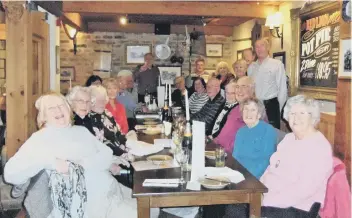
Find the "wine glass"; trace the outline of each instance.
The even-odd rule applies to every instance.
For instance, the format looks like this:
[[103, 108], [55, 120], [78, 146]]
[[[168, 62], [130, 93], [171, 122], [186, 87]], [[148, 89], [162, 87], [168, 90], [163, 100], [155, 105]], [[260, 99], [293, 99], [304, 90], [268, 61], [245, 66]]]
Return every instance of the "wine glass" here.
[[180, 179], [180, 183], [183, 184], [185, 183], [184, 177], [183, 175], [185, 164], [188, 162], [189, 154], [188, 148], [178, 148], [177, 150], [176, 148], [175, 157], [176, 161], [179, 163], [180, 167], [181, 174]]

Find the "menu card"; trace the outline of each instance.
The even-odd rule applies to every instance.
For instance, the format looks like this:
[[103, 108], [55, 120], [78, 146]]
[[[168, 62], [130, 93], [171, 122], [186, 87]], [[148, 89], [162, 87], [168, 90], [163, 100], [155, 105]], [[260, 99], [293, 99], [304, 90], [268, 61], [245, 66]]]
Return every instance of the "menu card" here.
[[191, 177], [191, 181], [197, 181], [200, 177], [204, 175], [205, 163], [205, 122], [193, 121], [192, 130], [192, 164]]

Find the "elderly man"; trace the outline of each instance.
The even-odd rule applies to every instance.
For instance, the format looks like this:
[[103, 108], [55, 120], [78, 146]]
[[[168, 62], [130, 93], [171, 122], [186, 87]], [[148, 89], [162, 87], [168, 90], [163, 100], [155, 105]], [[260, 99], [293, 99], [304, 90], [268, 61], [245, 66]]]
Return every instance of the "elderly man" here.
[[283, 63], [278, 60], [269, 57], [269, 48], [270, 50], [269, 42], [265, 39], [258, 39], [255, 44], [255, 49], [258, 59], [258, 60], [250, 65], [248, 69], [248, 75], [254, 79], [256, 85], [255, 90], [257, 98], [263, 101], [265, 106], [267, 115], [268, 117], [269, 123], [278, 129], [280, 129], [280, 112], [287, 99], [287, 93], [286, 76], [284, 67]]
[[208, 81], [207, 86], [207, 92], [209, 99], [202, 109], [196, 113], [191, 115], [191, 119], [203, 122], [205, 122], [206, 126], [206, 135], [210, 135], [212, 131], [216, 116], [223, 107], [225, 100], [221, 95], [220, 92], [220, 80], [219, 80], [215, 78], [212, 78]]
[[[186, 77], [186, 86], [187, 88], [191, 88], [193, 84], [194, 79], [198, 77], [202, 77], [207, 83], [207, 80], [209, 75], [204, 69], [205, 64], [205, 60], [202, 58], [197, 58], [195, 62], [195, 75], [190, 75]], [[193, 89], [192, 92], [194, 91]]]
[[135, 91], [132, 72], [128, 70], [122, 70], [117, 74], [117, 78], [119, 89], [119, 91], [116, 98], [119, 102], [125, 106], [128, 123], [130, 130], [131, 130], [135, 127], [136, 121], [134, 115], [134, 111], [140, 106], [137, 104], [137, 100], [133, 92]]
[[158, 78], [160, 74], [158, 67], [157, 67], [153, 65], [154, 61], [154, 58], [151, 52], [144, 55], [144, 61], [145, 61], [144, 65], [141, 65], [137, 66], [137, 67], [133, 73], [135, 81], [138, 85], [138, 102], [144, 102], [144, 97], [146, 93], [147, 92], [152, 95], [156, 97], [157, 97], [157, 92]]
[[[171, 96], [174, 108], [175, 107], [182, 107], [182, 109], [185, 109], [185, 102], [184, 98], [186, 89], [188, 91], [186, 87], [185, 86], [185, 81], [184, 77], [180, 76], [178, 77], [176, 77], [175, 82], [176, 88], [173, 92]], [[186, 97], [190, 97], [190, 92], [186, 92], [188, 93], [188, 96]]]
[[[239, 105], [236, 105], [231, 111], [228, 115], [227, 119], [225, 124], [215, 139], [214, 137], [214, 142], [221, 145], [228, 152], [232, 153], [235, 139], [238, 129], [245, 125], [242, 118]], [[255, 87], [254, 82], [249, 76], [244, 76], [239, 79], [235, 85], [235, 97], [238, 103], [240, 104], [250, 98], [255, 96]]]

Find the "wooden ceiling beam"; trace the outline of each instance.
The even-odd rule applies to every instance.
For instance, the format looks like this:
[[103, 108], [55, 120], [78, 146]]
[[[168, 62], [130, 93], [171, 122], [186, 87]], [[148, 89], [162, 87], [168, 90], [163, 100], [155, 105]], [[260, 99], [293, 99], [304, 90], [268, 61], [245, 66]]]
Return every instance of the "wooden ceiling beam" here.
[[[116, 22], [88, 22], [87, 24], [89, 32], [114, 32], [137, 33], [154, 33], [154, 24], [130, 24], [123, 26]], [[205, 33], [205, 35], [217, 35], [232, 36], [233, 32], [233, 27], [226, 26], [192, 26], [188, 31], [193, 31], [193, 27], [197, 30]], [[185, 25], [171, 25], [170, 32], [172, 34], [185, 34]]]
[[265, 5], [261, 4], [258, 5], [254, 2], [192, 2], [159, 1], [137, 2], [121, 2], [117, 1], [113, 2], [103, 1], [105, 2], [91, 1], [82, 2], [80, 1], [63, 1], [63, 12], [86, 13], [109, 14], [146, 14], [163, 15], [206, 16], [220, 16], [239, 17], [262, 18], [266, 18], [267, 15], [278, 10], [278, 6]]

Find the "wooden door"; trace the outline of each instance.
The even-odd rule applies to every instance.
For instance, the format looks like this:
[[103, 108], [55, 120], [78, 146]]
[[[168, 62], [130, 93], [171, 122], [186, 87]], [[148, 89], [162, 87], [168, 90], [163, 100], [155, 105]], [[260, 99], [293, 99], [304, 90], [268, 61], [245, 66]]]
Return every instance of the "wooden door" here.
[[24, 8], [23, 2], [7, 2], [4, 9], [7, 10], [6, 23], [6, 29], [7, 47], [6, 51], [7, 61], [6, 69], [7, 69], [6, 89], [7, 101], [6, 109], [7, 113], [7, 132], [6, 136], [7, 154], [10, 157], [15, 154], [19, 147], [28, 139], [31, 134], [37, 130], [36, 121], [37, 111], [34, 105], [35, 101], [40, 95], [49, 90], [49, 27], [45, 20], [45, 13], [39, 12], [30, 12]]

